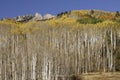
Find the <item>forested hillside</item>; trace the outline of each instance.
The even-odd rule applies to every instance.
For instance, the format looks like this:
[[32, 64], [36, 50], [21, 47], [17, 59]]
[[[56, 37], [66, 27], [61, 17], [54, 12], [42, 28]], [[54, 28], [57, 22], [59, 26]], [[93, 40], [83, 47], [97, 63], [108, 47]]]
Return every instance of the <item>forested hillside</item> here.
[[114, 12], [108, 12], [96, 10], [75, 10], [73, 11], [63, 12], [54, 17], [47, 19], [35, 21], [34, 20], [24, 21], [26, 22], [17, 21], [13, 19], [9, 19], [1, 20], [0, 23], [0, 80], [74, 80], [72, 75], [78, 75], [86, 73], [105, 72], [116, 72], [120, 71], [120, 15], [118, 11]]

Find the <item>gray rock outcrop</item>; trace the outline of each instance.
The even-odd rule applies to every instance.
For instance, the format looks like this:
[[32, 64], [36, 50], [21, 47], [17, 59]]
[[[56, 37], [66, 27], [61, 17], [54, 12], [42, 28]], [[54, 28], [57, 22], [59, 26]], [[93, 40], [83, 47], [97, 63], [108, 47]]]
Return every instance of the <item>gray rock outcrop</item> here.
[[42, 15], [38, 13], [35, 13], [35, 14], [32, 20], [34, 21], [38, 21], [43, 19]]
[[43, 19], [50, 19], [54, 17], [56, 17], [50, 14], [47, 14], [43, 16]]
[[30, 20], [35, 16], [31, 15], [25, 15], [23, 16], [19, 16], [15, 17], [15, 20], [19, 22], [25, 22]]

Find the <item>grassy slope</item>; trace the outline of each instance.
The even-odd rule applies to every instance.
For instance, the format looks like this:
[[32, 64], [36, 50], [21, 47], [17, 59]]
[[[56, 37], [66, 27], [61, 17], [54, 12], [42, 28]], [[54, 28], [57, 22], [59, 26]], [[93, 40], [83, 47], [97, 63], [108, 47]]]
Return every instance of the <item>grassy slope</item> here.
[[114, 72], [116, 73], [98, 73], [84, 74], [82, 76], [82, 80], [120, 80], [120, 73]]

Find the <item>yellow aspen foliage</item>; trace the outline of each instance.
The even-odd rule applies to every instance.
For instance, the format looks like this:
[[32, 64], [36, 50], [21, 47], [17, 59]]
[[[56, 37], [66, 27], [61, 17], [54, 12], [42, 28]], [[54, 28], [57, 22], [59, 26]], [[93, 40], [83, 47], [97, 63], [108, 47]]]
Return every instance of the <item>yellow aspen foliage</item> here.
[[98, 16], [99, 19], [110, 20], [112, 20], [114, 18], [114, 14], [110, 13], [105, 13], [103, 14]]
[[[14, 34], [26, 34], [35, 31], [39, 29], [33, 26], [32, 28], [31, 25], [36, 23], [24, 23], [24, 24], [20, 24], [14, 27], [11, 29], [11, 33], [14, 33]], [[37, 24], [37, 23], [36, 24]]]
[[76, 26], [79, 24], [75, 21], [77, 20], [72, 18], [67, 18], [67, 16], [65, 15], [63, 16], [62, 17], [57, 19], [53, 19], [46, 22], [51, 26], [56, 27], [63, 27], [66, 26], [64, 27], [74, 26], [72, 25]]
[[6, 24], [4, 25], [15, 26], [23, 24], [21, 23], [17, 22], [13, 20], [9, 20], [5, 19], [7, 20], [0, 21], [0, 24]]
[[107, 20], [101, 23], [102, 24], [108, 26], [106, 25], [114, 26], [112, 25], [117, 25], [117, 23], [109, 20]]
[[[2, 24], [6, 25], [11, 28], [10, 33], [15, 34], [25, 34], [36, 31], [36, 30], [40, 30], [39, 29], [38, 27], [33, 27], [35, 26], [39, 23], [35, 22], [31, 22], [23, 23], [17, 22], [13, 20], [2, 20], [4, 21], [0, 21], [0, 24]], [[4, 27], [4, 26], [3, 25], [3, 27]]]
[[88, 14], [88, 10], [75, 10], [71, 12], [73, 13], [72, 14], [79, 16], [77, 17], [83, 16], [87, 14]]

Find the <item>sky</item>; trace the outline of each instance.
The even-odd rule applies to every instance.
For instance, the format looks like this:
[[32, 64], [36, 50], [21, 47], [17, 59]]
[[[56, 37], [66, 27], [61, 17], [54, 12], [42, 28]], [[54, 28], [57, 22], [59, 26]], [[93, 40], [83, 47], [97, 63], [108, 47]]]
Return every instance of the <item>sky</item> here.
[[35, 14], [37, 12], [43, 15], [49, 13], [55, 15], [61, 12], [72, 10], [88, 10], [95, 9], [99, 10], [112, 11], [120, 11], [120, 0], [0, 0], [0, 18], [7, 17], [11, 18], [14, 17], [21, 15], [31, 14]]

